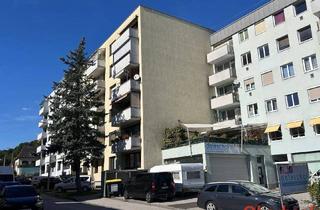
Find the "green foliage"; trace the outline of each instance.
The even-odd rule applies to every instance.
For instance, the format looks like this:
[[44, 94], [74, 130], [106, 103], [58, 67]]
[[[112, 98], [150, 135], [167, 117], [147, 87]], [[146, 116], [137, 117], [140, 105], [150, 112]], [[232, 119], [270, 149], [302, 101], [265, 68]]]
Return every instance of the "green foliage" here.
[[178, 127], [170, 128], [166, 128], [164, 132], [163, 146], [164, 147], [167, 145], [177, 146], [181, 144], [183, 141], [187, 140], [187, 138], [186, 129], [180, 126], [176, 126]]
[[37, 140], [33, 140], [35, 141], [21, 143], [17, 146], [14, 148], [9, 149], [5, 150], [0, 150], [0, 165], [2, 166], [4, 163], [4, 156], [6, 159], [6, 164], [7, 166], [11, 164], [11, 160], [13, 156], [14, 160], [20, 152], [23, 147], [26, 146], [32, 146], [35, 150], [36, 152], [36, 147], [40, 144], [39, 143]]
[[76, 50], [70, 52], [66, 57], [60, 60], [69, 67], [65, 71], [63, 80], [53, 85], [54, 93], [48, 99], [51, 112], [49, 114], [50, 126], [47, 127], [50, 134], [50, 139], [52, 142], [48, 149], [48, 153], [61, 152], [65, 153], [65, 162], [71, 165], [76, 174], [77, 180], [79, 180], [80, 170], [80, 164], [90, 165], [93, 162], [103, 157], [103, 150], [104, 146], [98, 139], [98, 137], [104, 137], [103, 133], [99, 132], [98, 127], [104, 125], [104, 111], [96, 111], [104, 105], [102, 101], [99, 97], [99, 92], [95, 89], [95, 85], [93, 79], [87, 77], [85, 74], [86, 69], [93, 64], [85, 55], [85, 40], [83, 39]]
[[312, 200], [316, 201], [316, 202], [319, 206], [320, 202], [320, 182], [312, 182], [314, 183], [310, 183], [308, 187], [308, 191], [312, 199]]

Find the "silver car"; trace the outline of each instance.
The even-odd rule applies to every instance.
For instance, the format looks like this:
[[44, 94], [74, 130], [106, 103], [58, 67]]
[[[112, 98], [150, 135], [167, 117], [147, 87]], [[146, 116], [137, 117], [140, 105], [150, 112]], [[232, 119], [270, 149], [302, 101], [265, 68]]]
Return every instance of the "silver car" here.
[[[75, 190], [77, 189], [75, 179], [77, 178], [73, 177], [71, 177], [58, 184], [55, 184], [54, 189], [54, 190], [58, 192], [62, 192], [70, 190]], [[91, 182], [89, 182], [87, 177], [80, 177], [81, 185], [81, 190], [85, 192], [88, 191], [92, 190]]]
[[[272, 192], [265, 188], [260, 185], [251, 182], [245, 181], [231, 181], [229, 182], [218, 182], [207, 184], [201, 192], [199, 193], [197, 203], [198, 207], [209, 210], [235, 210], [250, 209], [273, 210], [281, 210], [280, 194], [276, 192]], [[283, 203], [287, 210], [299, 210], [299, 205], [297, 200], [291, 197], [287, 196], [283, 198]]]

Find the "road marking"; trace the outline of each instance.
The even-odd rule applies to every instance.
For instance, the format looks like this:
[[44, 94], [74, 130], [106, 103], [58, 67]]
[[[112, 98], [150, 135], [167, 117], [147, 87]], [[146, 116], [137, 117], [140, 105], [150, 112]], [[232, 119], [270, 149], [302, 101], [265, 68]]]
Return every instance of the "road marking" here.
[[60, 204], [79, 204], [82, 202], [73, 201], [70, 201], [66, 202], [54, 202], [54, 203], [59, 205]]

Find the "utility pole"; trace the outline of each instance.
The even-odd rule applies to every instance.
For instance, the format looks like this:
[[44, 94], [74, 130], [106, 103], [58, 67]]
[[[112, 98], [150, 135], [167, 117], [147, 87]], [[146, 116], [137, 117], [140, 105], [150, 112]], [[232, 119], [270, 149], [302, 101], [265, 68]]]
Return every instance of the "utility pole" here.
[[13, 181], [15, 181], [15, 164], [13, 152], [12, 151], [11, 161], [12, 169], [13, 177]]
[[6, 164], [6, 155], [4, 155], [3, 164], [4, 167]]

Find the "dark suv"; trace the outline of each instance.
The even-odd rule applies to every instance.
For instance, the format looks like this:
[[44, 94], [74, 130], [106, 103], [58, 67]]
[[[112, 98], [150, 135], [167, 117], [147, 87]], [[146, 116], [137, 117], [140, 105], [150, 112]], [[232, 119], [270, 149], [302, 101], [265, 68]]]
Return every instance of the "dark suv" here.
[[[272, 192], [265, 188], [257, 184], [251, 182], [245, 181], [231, 181], [229, 182], [222, 182], [210, 183], [205, 186], [203, 190], [199, 193], [197, 203], [198, 207], [209, 210], [225, 209], [232, 210], [253, 209], [274, 210], [278, 210], [282, 209], [281, 207], [280, 194], [276, 192]], [[299, 205], [297, 200], [289, 196], [283, 196], [283, 203], [287, 210], [299, 210]]]
[[126, 182], [124, 188], [124, 199], [133, 198], [139, 198], [144, 199], [149, 203], [156, 199], [172, 200], [174, 196], [175, 192], [175, 184], [173, 180], [172, 174], [167, 172], [163, 172], [159, 173], [141, 173], [137, 174]]

